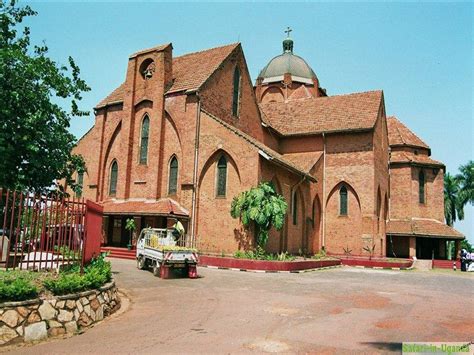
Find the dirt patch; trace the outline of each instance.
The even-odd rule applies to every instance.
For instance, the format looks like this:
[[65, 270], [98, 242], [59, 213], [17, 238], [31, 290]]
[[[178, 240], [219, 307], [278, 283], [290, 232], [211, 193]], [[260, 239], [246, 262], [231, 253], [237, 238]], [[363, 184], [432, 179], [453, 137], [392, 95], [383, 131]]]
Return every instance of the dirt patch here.
[[287, 344], [282, 342], [268, 339], [264, 339], [266, 340], [259, 340], [251, 344], [248, 344], [248, 347], [253, 350], [256, 350], [261, 352], [276, 353], [284, 352], [288, 352], [290, 348]]
[[334, 315], [343, 313], [344, 311], [344, 309], [340, 307], [335, 307], [336, 308], [332, 308], [330, 311], [330, 314]]
[[377, 328], [386, 329], [400, 329], [402, 324], [403, 323], [399, 320], [393, 319], [387, 319], [389, 320], [380, 321], [375, 324], [375, 325]]
[[355, 295], [350, 298], [355, 308], [372, 309], [378, 309], [387, 308], [390, 304], [390, 299], [373, 293], [367, 293], [363, 295]]
[[466, 319], [465, 321], [461, 321], [457, 320], [452, 322], [444, 322], [440, 325], [447, 329], [458, 334], [463, 334], [471, 336], [474, 334], [474, 324], [472, 320], [468, 320]]

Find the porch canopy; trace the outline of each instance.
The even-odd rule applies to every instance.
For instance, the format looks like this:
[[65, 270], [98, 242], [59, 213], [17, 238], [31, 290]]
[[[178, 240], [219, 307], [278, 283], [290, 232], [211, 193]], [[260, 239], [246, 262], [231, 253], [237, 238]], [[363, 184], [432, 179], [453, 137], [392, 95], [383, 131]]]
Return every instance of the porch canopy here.
[[431, 238], [438, 238], [450, 240], [464, 240], [464, 235], [446, 224], [434, 219], [429, 219], [414, 218], [410, 219], [399, 219], [401, 220], [394, 219], [388, 221], [386, 235], [403, 236], [409, 236]]
[[106, 201], [102, 203], [104, 209], [103, 210], [104, 215], [124, 215], [157, 216], [174, 216], [185, 219], [189, 218], [189, 211], [183, 207], [177, 202], [170, 198], [163, 198], [158, 200], [137, 200], [133, 199], [125, 200], [114, 200]]

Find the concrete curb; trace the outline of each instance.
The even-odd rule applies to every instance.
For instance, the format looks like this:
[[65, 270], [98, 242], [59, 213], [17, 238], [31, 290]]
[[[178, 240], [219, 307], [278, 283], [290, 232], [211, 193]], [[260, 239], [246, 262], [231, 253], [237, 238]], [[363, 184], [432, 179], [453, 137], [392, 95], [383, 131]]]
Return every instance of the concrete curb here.
[[288, 271], [266, 270], [260, 270], [242, 269], [232, 268], [222, 267], [203, 265], [199, 265], [199, 267], [202, 267], [210, 269], [228, 270], [233, 271], [249, 272], [256, 273], [284, 273], [288, 274], [312, 272], [322, 270], [332, 269], [337, 268], [339, 268], [343, 265], [338, 265], [325, 267], [310, 269], [300, 270]]

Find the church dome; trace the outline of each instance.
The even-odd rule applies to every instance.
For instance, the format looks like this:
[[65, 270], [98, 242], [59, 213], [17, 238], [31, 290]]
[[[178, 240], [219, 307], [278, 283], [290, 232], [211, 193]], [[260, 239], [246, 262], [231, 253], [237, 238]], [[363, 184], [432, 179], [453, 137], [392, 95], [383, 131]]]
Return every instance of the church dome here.
[[292, 81], [296, 81], [311, 84], [313, 83], [313, 79], [317, 79], [316, 75], [312, 69], [303, 58], [293, 54], [293, 40], [290, 38], [286, 38], [283, 42], [283, 54], [277, 56], [270, 60], [270, 61], [261, 71], [258, 78], [263, 80], [263, 83], [275, 82], [283, 80], [283, 76], [289, 73], [292, 77]]

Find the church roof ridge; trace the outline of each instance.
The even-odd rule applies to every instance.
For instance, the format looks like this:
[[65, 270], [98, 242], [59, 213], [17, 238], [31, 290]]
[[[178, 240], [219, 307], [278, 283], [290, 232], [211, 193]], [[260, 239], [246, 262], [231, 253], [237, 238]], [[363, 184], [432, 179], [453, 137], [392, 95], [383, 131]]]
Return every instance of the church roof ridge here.
[[242, 43], [240, 42], [233, 42], [235, 43], [224, 44], [226, 45], [221, 45], [205, 49], [197, 51], [186, 53], [179, 56], [172, 58], [175, 59], [182, 58], [188, 56], [194, 55], [201, 54], [208, 51], [211, 51], [224, 48], [227, 47], [236, 47]]

